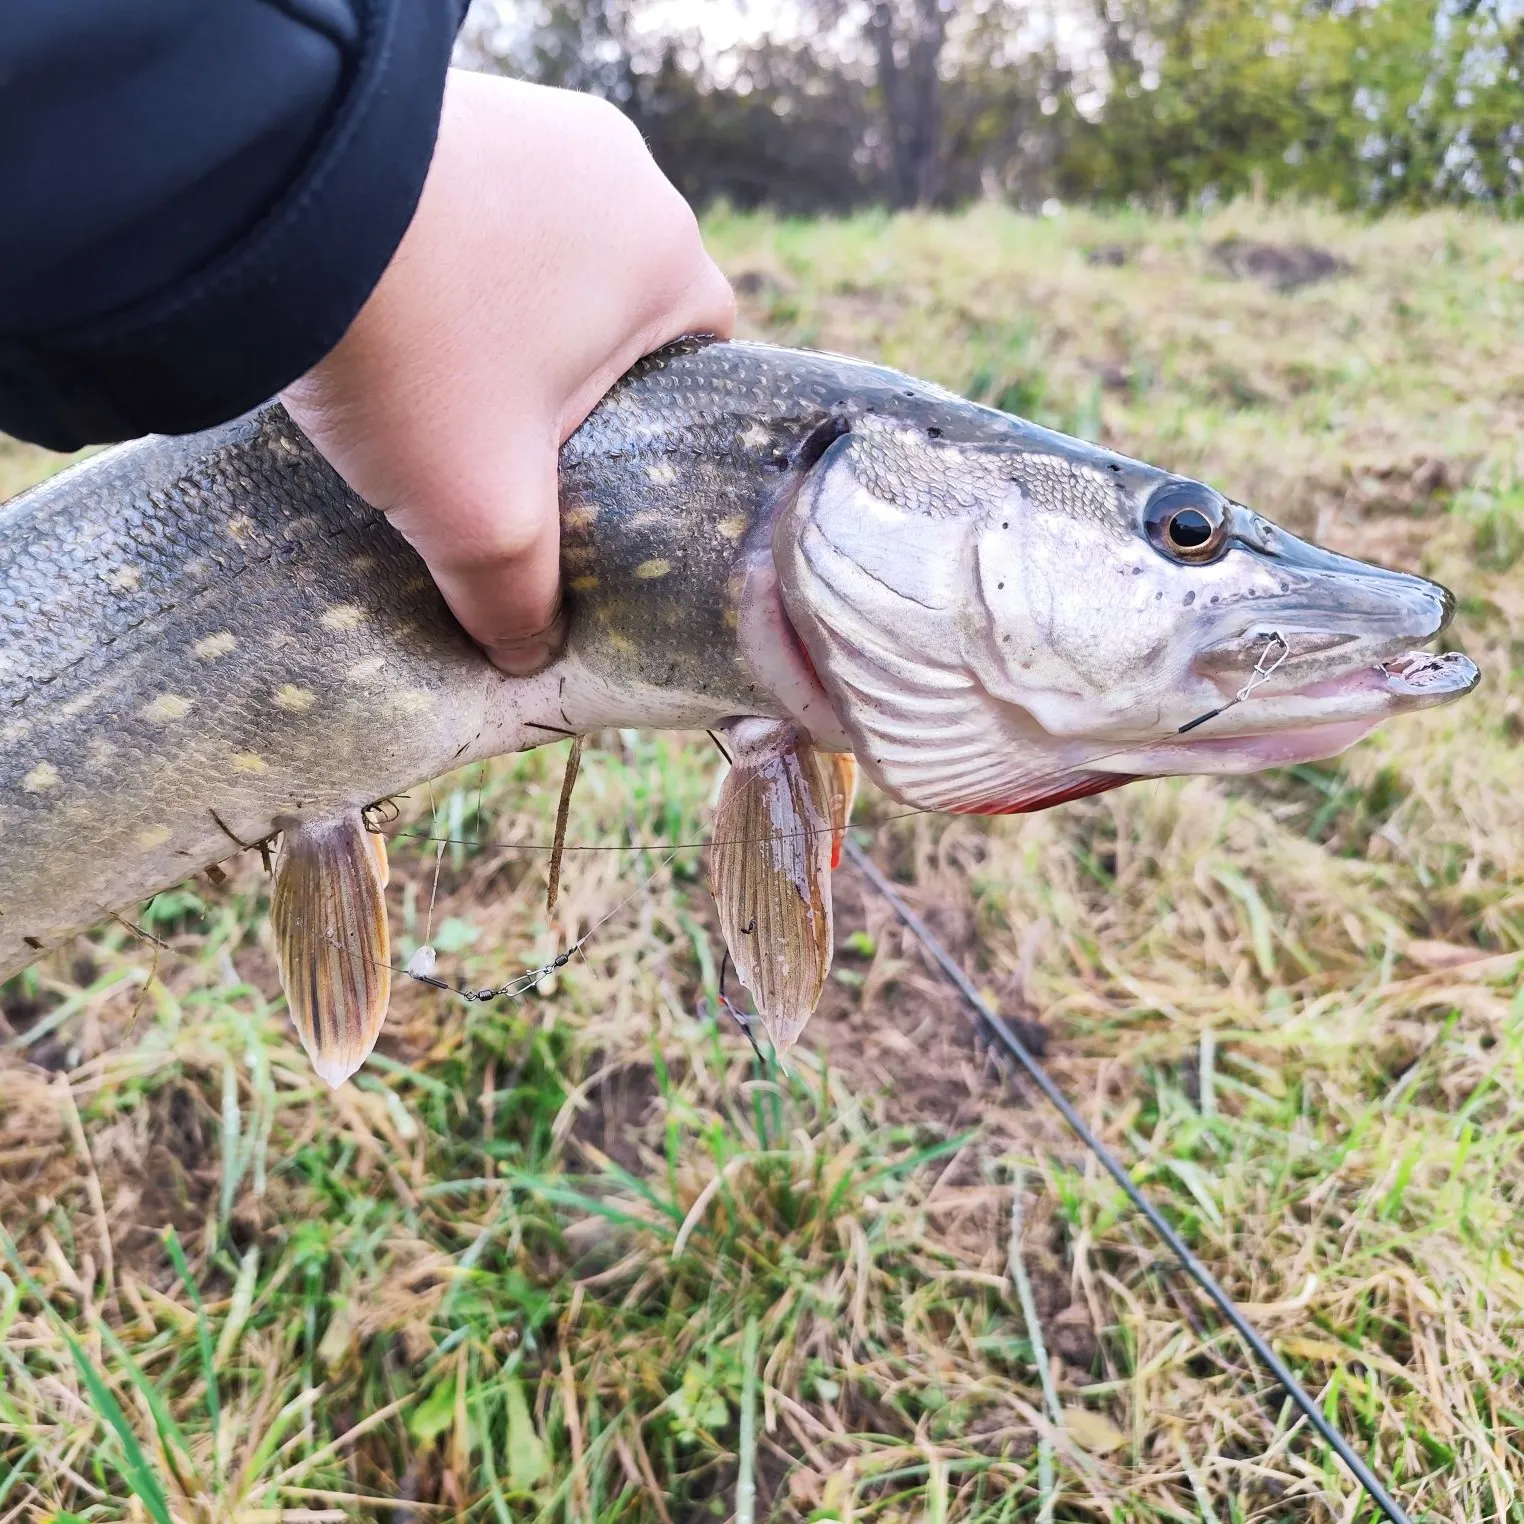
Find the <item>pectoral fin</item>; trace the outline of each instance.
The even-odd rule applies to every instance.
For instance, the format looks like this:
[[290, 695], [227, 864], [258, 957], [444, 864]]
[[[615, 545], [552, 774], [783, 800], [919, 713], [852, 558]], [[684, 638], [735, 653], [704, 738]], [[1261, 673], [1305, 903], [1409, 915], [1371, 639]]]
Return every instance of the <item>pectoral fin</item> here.
[[855, 799], [858, 780], [858, 768], [855, 756], [849, 752], [827, 752], [811, 747], [811, 751], [821, 775], [821, 785], [830, 827], [831, 852], [829, 866], [833, 871], [840, 866], [842, 847]]
[[335, 1089], [359, 1068], [374, 1046], [386, 1012], [390, 988], [389, 937], [383, 892], [388, 876], [384, 838], [366, 829], [359, 810], [335, 820], [320, 822], [283, 822], [271, 912], [280, 976], [292, 1018], [317, 1073]]
[[727, 729], [735, 760], [722, 786], [715, 822], [710, 873], [725, 940], [741, 982], [751, 993], [771, 1039], [781, 1055], [792, 1046], [818, 1002], [832, 958], [831, 868], [838, 854], [855, 788], [855, 764], [850, 756], [819, 751], [788, 725], [747, 719]]

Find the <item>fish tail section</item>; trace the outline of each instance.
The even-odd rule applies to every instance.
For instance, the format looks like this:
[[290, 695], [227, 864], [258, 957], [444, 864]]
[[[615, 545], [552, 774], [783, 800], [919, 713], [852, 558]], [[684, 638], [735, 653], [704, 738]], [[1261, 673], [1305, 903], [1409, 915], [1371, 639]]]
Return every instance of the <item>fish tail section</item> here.
[[728, 728], [735, 759], [723, 784], [716, 814], [710, 869], [724, 939], [742, 983], [748, 990], [780, 1056], [794, 1044], [819, 1000], [833, 955], [831, 873], [855, 788], [855, 765], [802, 740], [792, 725], [747, 719]]
[[283, 823], [271, 910], [279, 971], [292, 1019], [318, 1075], [335, 1089], [358, 1069], [373, 1048], [385, 1017], [390, 989], [389, 934], [383, 893], [388, 877], [385, 840], [367, 828], [358, 809], [331, 821]]

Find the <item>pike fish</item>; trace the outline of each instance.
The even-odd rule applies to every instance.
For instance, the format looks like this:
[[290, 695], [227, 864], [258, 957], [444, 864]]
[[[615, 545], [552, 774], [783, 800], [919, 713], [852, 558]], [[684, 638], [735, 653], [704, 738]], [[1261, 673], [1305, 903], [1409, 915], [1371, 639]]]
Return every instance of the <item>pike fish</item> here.
[[1187, 773], [1233, 774], [1334, 755], [1392, 716], [1456, 699], [1479, 678], [1467, 657], [1423, 650], [1452, 617], [1453, 597], [1434, 582], [1356, 562], [1305, 542], [1209, 487], [859, 360], [752, 344], [683, 340], [636, 364], [561, 452], [562, 567], [570, 631], [563, 655], [534, 678], [505, 677], [464, 636], [409, 544], [341, 482], [277, 405], [196, 436], [146, 438], [102, 453], [0, 506], [0, 979], [99, 921], [252, 844], [280, 837], [270, 915], [290, 1014], [321, 1076], [338, 1085], [364, 1060], [380, 1032], [391, 980], [384, 839], [368, 827], [367, 807], [463, 764], [614, 726], [717, 730], [732, 756], [715, 820], [710, 872], [728, 947], [777, 1045], [792, 1043], [817, 1001], [831, 957], [830, 874], [861, 767], [892, 798], [930, 811], [1032, 811], [1140, 779]]

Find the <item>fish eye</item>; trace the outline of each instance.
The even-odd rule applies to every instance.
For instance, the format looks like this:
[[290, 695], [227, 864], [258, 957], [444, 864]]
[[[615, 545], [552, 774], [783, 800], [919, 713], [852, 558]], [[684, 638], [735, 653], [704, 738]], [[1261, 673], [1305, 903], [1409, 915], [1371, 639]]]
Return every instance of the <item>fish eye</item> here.
[[1161, 487], [1150, 498], [1144, 511], [1144, 527], [1150, 541], [1157, 550], [1177, 561], [1199, 564], [1216, 559], [1226, 543], [1226, 520], [1221, 501], [1211, 490], [1200, 484], [1175, 482]]

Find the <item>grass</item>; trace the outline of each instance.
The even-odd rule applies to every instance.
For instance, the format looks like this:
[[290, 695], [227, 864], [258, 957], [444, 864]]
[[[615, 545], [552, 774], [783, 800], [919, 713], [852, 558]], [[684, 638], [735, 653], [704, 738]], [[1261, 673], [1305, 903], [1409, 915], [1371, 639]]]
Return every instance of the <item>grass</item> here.
[[[607, 916], [580, 956], [521, 1002], [474, 1007], [414, 986], [399, 990], [378, 1056], [338, 1095], [314, 1082], [277, 997], [258, 862], [162, 897], [141, 914], [161, 953], [114, 921], [8, 987], [0, 1054], [0, 1520], [622, 1520], [1349, 1520], [1369, 1516], [1343, 1475], [1051, 1116], [979, 1046], [949, 993], [847, 869], [838, 876], [838, 971], [788, 1073], [758, 1065], [735, 1028], [712, 1014], [718, 946], [698, 849], [713, 801], [715, 755], [694, 738], [617, 733], [589, 754], [571, 815], [572, 853], [554, 923], [543, 915], [543, 855], [500, 843], [549, 839], [563, 748], [508, 760], [417, 791], [393, 831], [392, 925], [404, 956], [423, 937], [441, 835], [434, 935], [448, 973], [479, 985], [542, 962]], [[1418, 1519], [1524, 1519], [1523, 1169], [1524, 719], [1510, 690], [1524, 653], [1524, 229], [1448, 214], [1370, 224], [1242, 205], [1200, 222], [998, 213], [809, 224], [717, 215], [712, 245], [741, 284], [747, 332], [871, 355], [1208, 480], [1333, 546], [1441, 576], [1462, 598], [1454, 636], [1484, 667], [1483, 689], [1458, 708], [1406, 719], [1337, 761], [1250, 780], [1153, 782], [1023, 819], [910, 819], [870, 796], [856, 828], [981, 983], [1041, 1041], [1060, 1081]], [[1217, 274], [1210, 245], [1228, 235], [1330, 247], [1354, 273], [1286, 295]], [[46, 462], [0, 451], [11, 485]]]

